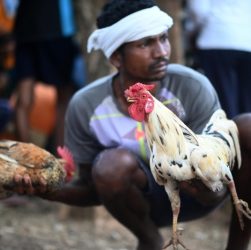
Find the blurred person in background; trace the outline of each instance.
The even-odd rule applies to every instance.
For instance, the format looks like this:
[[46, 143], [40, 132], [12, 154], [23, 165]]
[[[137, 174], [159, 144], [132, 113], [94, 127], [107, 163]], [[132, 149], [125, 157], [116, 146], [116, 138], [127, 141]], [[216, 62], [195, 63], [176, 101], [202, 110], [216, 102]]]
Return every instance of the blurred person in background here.
[[0, 134], [4, 131], [13, 117], [13, 111], [14, 113], [13, 107], [10, 102], [10, 97], [13, 92], [14, 88], [12, 78], [13, 80], [13, 71], [15, 60], [14, 52], [15, 48], [15, 43], [12, 32], [13, 31], [13, 27], [16, 11], [18, 4], [18, 0], [0, 0]]
[[195, 36], [196, 60], [204, 74], [208, 77], [214, 86], [219, 96], [223, 108], [231, 118], [238, 114], [251, 111], [251, 101], [250, 97], [251, 89], [251, 34], [250, 30], [251, 16], [251, 1], [245, 0], [241, 1], [235, 0], [187, 0], [187, 4], [188, 12], [193, 24], [193, 32]]
[[34, 100], [34, 86], [38, 81], [55, 86], [57, 95], [56, 114], [56, 123], [51, 150], [54, 152], [55, 145], [63, 145], [64, 117], [66, 108], [69, 100], [72, 95], [85, 81], [84, 62], [79, 47], [74, 38], [76, 30], [73, 4], [71, 0], [21, 0], [18, 7], [14, 27], [14, 33], [16, 41], [16, 64], [17, 100], [15, 110], [15, 119], [17, 140], [26, 142], [30, 141], [29, 124], [29, 116]]

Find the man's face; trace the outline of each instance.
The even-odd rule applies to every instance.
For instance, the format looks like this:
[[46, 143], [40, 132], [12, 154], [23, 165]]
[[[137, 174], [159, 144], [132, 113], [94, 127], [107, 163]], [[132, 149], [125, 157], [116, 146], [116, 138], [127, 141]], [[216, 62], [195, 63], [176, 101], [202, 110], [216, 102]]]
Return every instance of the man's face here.
[[170, 44], [168, 38], [167, 31], [156, 36], [148, 37], [132, 42], [125, 44], [121, 52], [121, 60], [120, 71], [126, 78], [135, 80], [139, 80], [144, 82], [161, 80], [166, 74], [166, 67], [168, 63], [170, 56]]

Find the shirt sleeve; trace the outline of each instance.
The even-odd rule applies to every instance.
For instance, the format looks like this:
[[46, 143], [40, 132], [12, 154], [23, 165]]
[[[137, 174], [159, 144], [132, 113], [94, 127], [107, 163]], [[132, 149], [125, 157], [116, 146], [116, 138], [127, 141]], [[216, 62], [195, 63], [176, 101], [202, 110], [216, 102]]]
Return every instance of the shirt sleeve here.
[[73, 153], [74, 159], [77, 164], [87, 164], [85, 163], [91, 164], [94, 160], [98, 153], [102, 150], [102, 146], [96, 139], [92, 134], [89, 128], [89, 116], [90, 110], [88, 107], [88, 103], [85, 98], [81, 97], [82, 98], [75, 97], [70, 102], [66, 113], [65, 124], [65, 132], [64, 136], [65, 144], [71, 151]]
[[187, 8], [189, 13], [192, 17], [193, 21], [198, 25], [200, 25], [204, 23], [210, 14], [211, 6], [211, 0], [188, 0], [187, 3], [188, 8]]

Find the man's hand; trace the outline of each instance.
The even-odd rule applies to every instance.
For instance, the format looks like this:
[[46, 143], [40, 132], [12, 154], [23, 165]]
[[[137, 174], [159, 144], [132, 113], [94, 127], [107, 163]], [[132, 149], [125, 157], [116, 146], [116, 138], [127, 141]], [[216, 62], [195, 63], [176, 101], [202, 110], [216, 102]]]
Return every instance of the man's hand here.
[[42, 177], [40, 177], [39, 182], [36, 186], [35, 188], [33, 185], [30, 176], [27, 174], [26, 174], [22, 176], [20, 174], [16, 174], [13, 179], [14, 183], [14, 187], [12, 190], [17, 193], [23, 195], [21, 194], [34, 195], [38, 195], [46, 193], [47, 189], [47, 184], [44, 178]]
[[225, 198], [228, 192], [227, 191], [227, 187], [226, 189], [225, 185], [221, 191], [214, 192], [208, 188], [199, 180], [191, 180], [193, 181], [185, 182], [180, 182], [180, 190], [185, 193], [192, 196], [193, 197], [199, 202], [204, 205], [215, 205], [217, 204]]

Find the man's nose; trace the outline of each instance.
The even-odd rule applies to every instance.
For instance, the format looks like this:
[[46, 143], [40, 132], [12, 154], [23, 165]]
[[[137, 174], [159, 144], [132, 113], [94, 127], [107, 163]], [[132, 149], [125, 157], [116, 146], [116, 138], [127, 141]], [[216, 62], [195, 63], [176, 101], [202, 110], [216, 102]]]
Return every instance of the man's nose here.
[[168, 44], [160, 42], [156, 42], [156, 45], [155, 43], [153, 54], [154, 52], [154, 57], [156, 58], [168, 56], [170, 52], [170, 46]]

